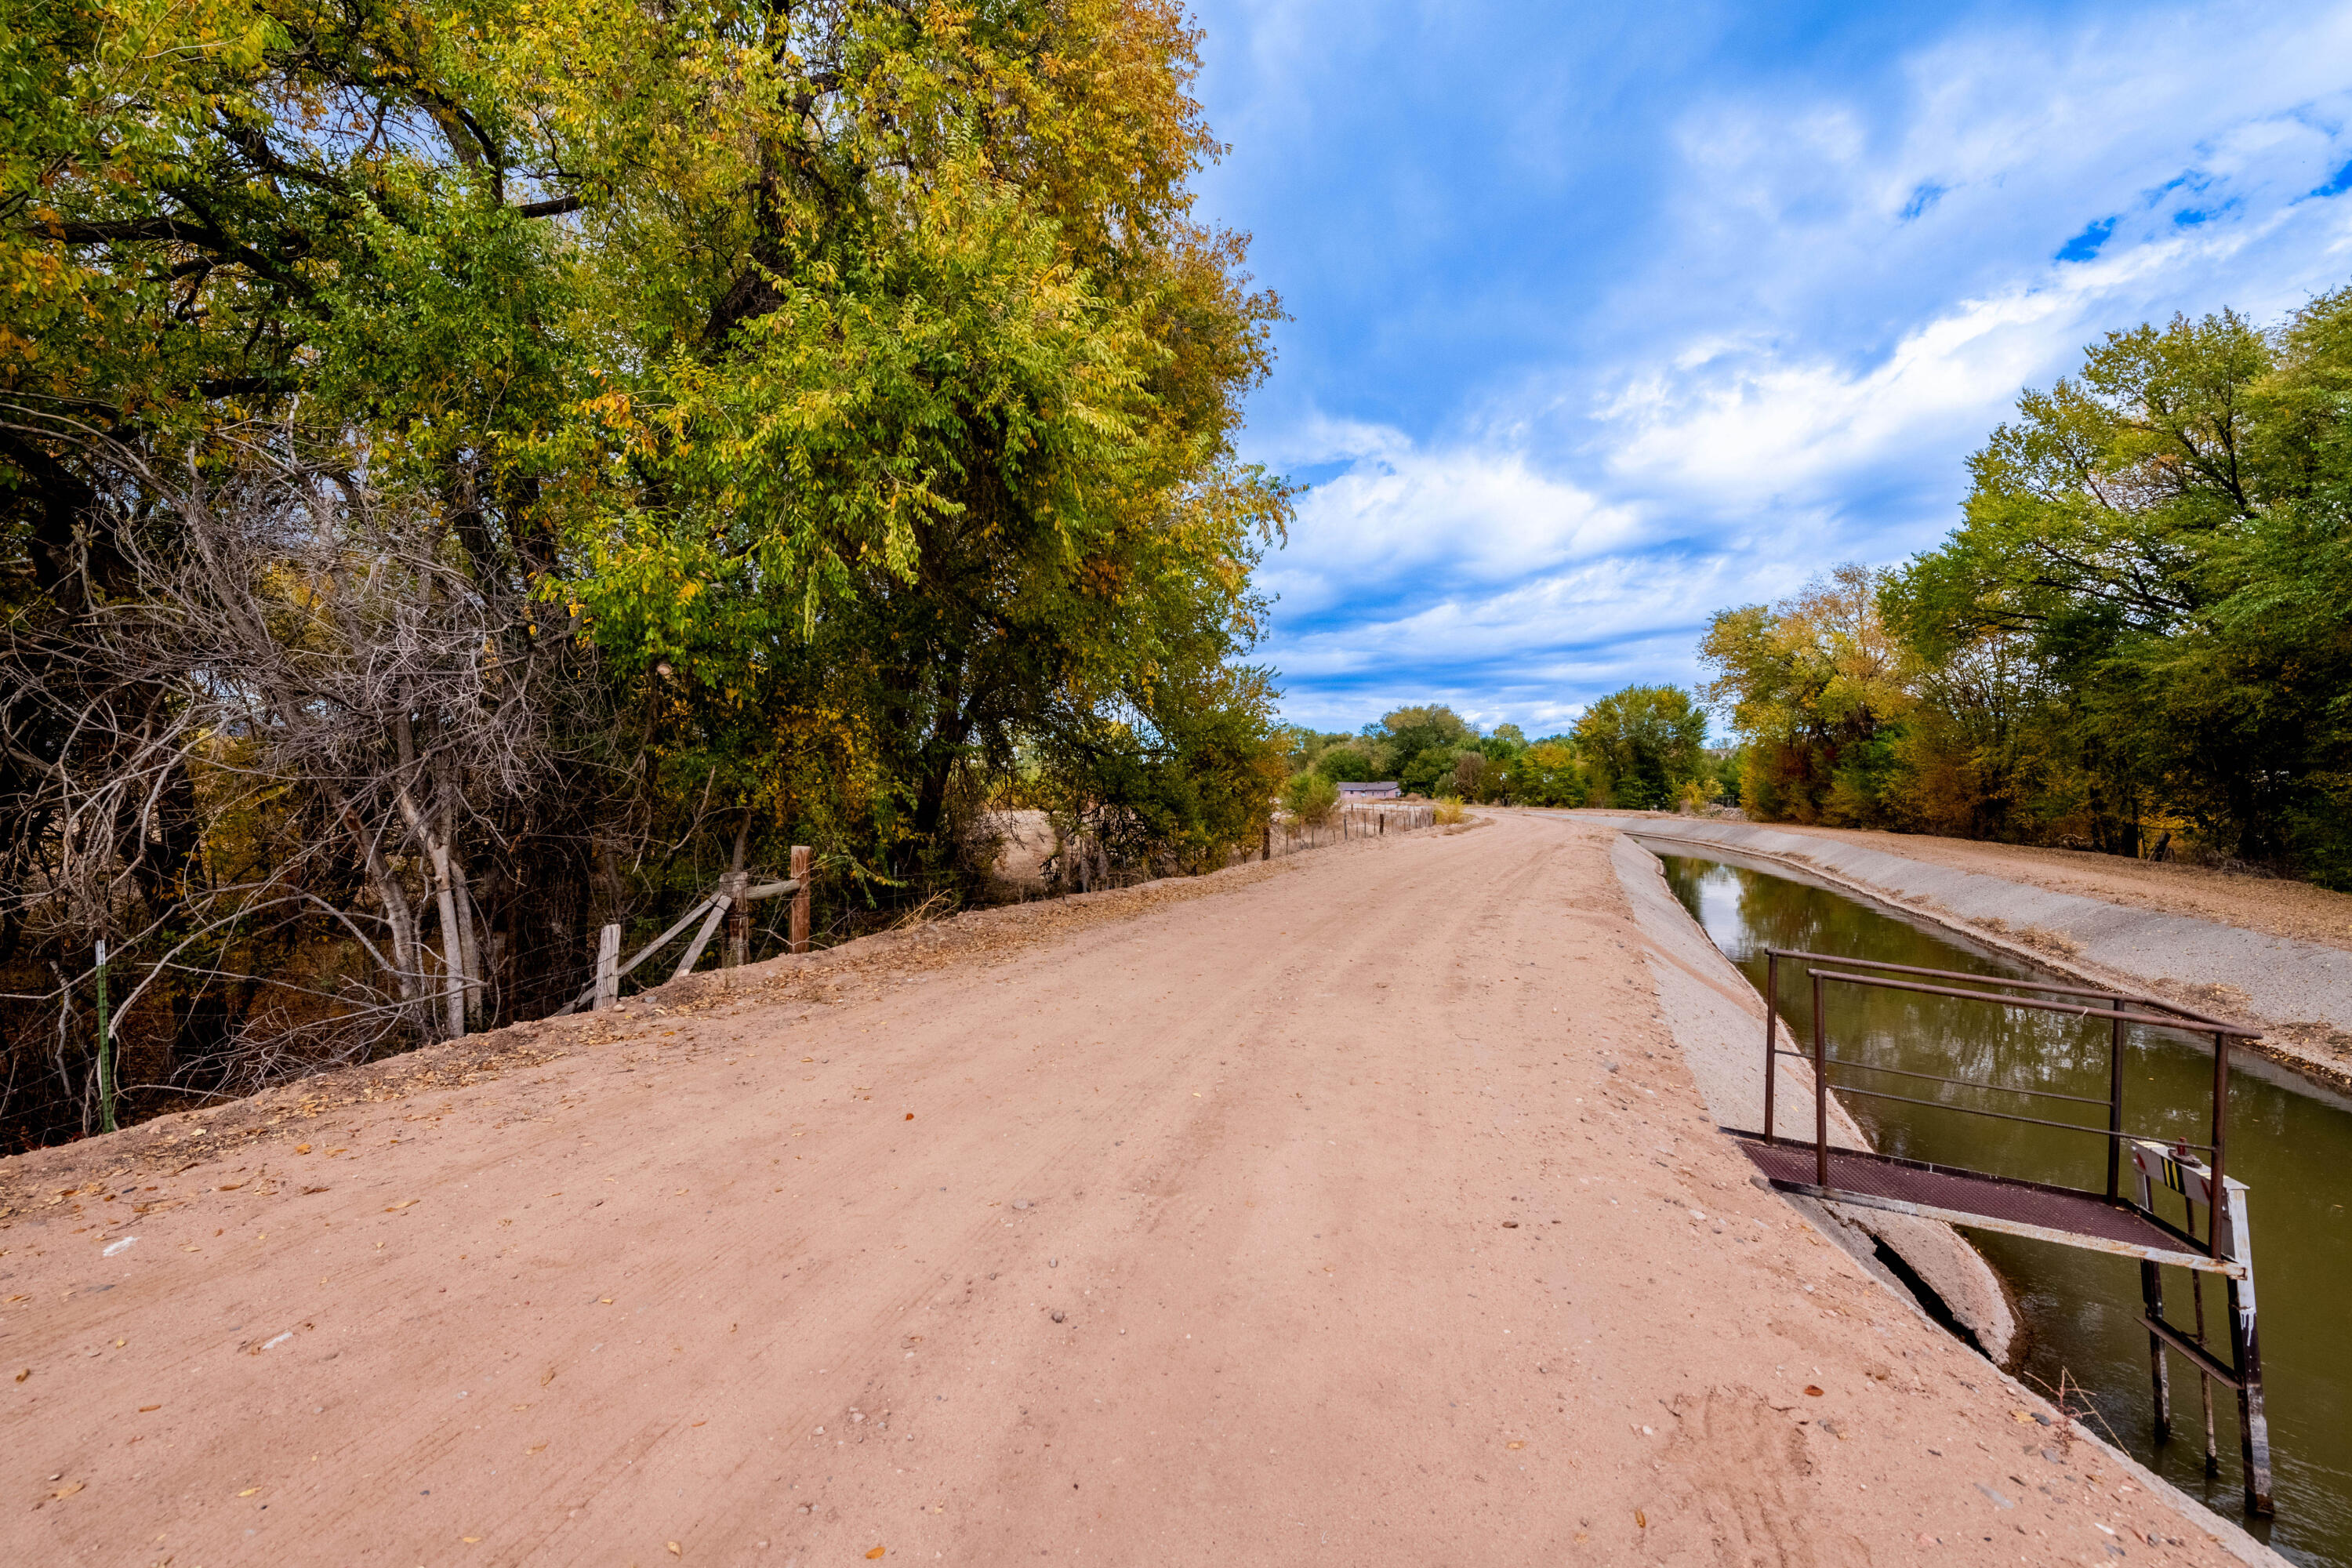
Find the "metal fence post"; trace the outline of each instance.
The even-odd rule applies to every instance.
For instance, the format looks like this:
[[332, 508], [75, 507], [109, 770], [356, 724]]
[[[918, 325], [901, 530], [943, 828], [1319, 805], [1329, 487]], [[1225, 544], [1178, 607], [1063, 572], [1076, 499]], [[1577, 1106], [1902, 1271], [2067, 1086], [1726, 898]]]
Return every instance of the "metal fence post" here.
[[1775, 1095], [1777, 1073], [1777, 1013], [1779, 954], [1768, 952], [1767, 1018], [1765, 1075], [1763, 1089], [1763, 1136], [1768, 1146], [1776, 1142]]
[[[2242, 1459], [2246, 1505], [2258, 1517], [2273, 1513], [2272, 1463], [2261, 1366], [2249, 1228], [2242, 1192], [2228, 1194], [2231, 1256], [2246, 1268], [2244, 1279], [2228, 1279], [2225, 1290], [2233, 1362], [2239, 1375], [2238, 1404]], [[2221, 1187], [2218, 1171], [2212, 1178], [2217, 1191]]]
[[2226, 1035], [2217, 1031], [2214, 1036], [2215, 1058], [2210, 1127], [2211, 1152], [2209, 1201], [2209, 1254], [2218, 1260], [2222, 1257], [2223, 1191], [2227, 1120], [2227, 1101], [2229, 1069], [2229, 1041]]
[[[2158, 1445], [2169, 1440], [2172, 1427], [2168, 1369], [2164, 1343], [2152, 1326], [2148, 1334], [2154, 1409], [2154, 1430]], [[2142, 1294], [2146, 1320], [2150, 1325], [2164, 1321], [2162, 1279], [2157, 1263], [2144, 1259], [2140, 1263]], [[2135, 1166], [2138, 1202], [2143, 1209], [2153, 1213], [2153, 1196], [2149, 1174], [2136, 1160]]]
[[1813, 1040], [1817, 1185], [1826, 1188], [1829, 1184], [1825, 1012], [1823, 978], [1817, 971], [1811, 973], [1812, 995], [1812, 1024]]
[[[2120, 1172], [2122, 1150], [2124, 1077], [2123, 1070], [2124, 1023], [2119, 1016], [2111, 1024], [2110, 1055], [2110, 1087], [2106, 1180], [2106, 1195], [2111, 1201], [2120, 1197]], [[2118, 994], [2113, 1001], [2113, 1010], [2119, 1015], [2123, 1012], [2123, 998]]]

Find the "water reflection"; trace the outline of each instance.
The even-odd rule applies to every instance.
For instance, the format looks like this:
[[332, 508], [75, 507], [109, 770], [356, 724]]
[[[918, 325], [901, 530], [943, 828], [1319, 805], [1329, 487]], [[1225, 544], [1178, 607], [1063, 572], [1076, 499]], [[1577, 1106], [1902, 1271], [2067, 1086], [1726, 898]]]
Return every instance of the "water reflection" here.
[[[2230, 1173], [2249, 1184], [2278, 1518], [2262, 1534], [2298, 1562], [2352, 1564], [2352, 1107], [2288, 1073], [2235, 1058], [2229, 1109]], [[2096, 1104], [2071, 1104], [1843, 1068], [1833, 1079], [1933, 1104], [1844, 1095], [1847, 1108], [1884, 1152], [2099, 1191], [2105, 1187], [2105, 1141], [2084, 1133], [1953, 1113], [1943, 1106], [1968, 1105], [2103, 1129], [2111, 1025], [1903, 993], [1831, 986], [1825, 1012], [1832, 1054], [1894, 1068], [2084, 1097]], [[2233, 1396], [2215, 1388], [2221, 1474], [2205, 1476], [2195, 1378], [2174, 1361], [2175, 1438], [2156, 1451], [2136, 1263], [2125, 1258], [1977, 1231], [1970, 1237], [2014, 1289], [2027, 1335], [2020, 1375], [2055, 1386], [2063, 1369], [2123, 1444], [2177, 1485], [2233, 1519], [2241, 1509]], [[1767, 945], [2015, 978], [2050, 978], [1901, 916], [1785, 877], [1705, 859], [1662, 855], [1671, 886], [1717, 943], [1761, 990]], [[2210, 1042], [2137, 1026], [2125, 1030], [2125, 1126], [2149, 1136], [2204, 1142], [2211, 1079]], [[1810, 988], [1784, 965], [1780, 1012], [1803, 1044], [1811, 1031]], [[2188, 1318], [2188, 1276], [2168, 1270], [2165, 1288], [2178, 1321]], [[2218, 1331], [2219, 1291], [2209, 1290], [2206, 1311]]]

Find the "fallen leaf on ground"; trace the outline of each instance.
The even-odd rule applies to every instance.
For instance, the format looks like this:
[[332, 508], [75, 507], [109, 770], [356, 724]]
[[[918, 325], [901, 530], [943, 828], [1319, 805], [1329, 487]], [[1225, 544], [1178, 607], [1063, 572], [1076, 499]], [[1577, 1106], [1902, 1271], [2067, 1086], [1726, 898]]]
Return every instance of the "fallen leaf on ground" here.
[[1513, 1440], [1507, 1445], [1507, 1448], [1513, 1450], [1523, 1449], [1527, 1444], [1522, 1440]]
[[904, 1120], [910, 1121], [915, 1119], [914, 1113], [909, 1112], [905, 1115]]
[[1634, 1510], [1637, 1528], [1646, 1530], [1646, 1519], [1643, 1510], [1638, 1509]]
[[865, 1554], [867, 1560], [878, 1559], [885, 1555], [885, 1547], [877, 1545]]
[[31, 1369], [27, 1367], [21, 1370], [16, 1375], [14, 1381], [20, 1384], [27, 1380], [31, 1374]]
[[461, 1538], [461, 1542], [467, 1544], [478, 1543], [482, 1538], [476, 1536], [467, 1536]]
[[161, 1405], [150, 1405], [139, 1407], [139, 1413], [150, 1413], [160, 1410]]
[[410, 1199], [386, 1207], [383, 1212], [391, 1213], [399, 1211], [414, 1205], [422, 1200], [416, 1199]]
[[1817, 1397], [1823, 1396], [1823, 1390], [1818, 1386], [1808, 1384], [1803, 1391], [1806, 1395]]
[[667, 1543], [667, 1549], [673, 1556], [682, 1556], [682, 1552], [678, 1542], [671, 1542]]
[[307, 1154], [312, 1152], [312, 1145], [306, 1143], [296, 1145], [295, 1152], [299, 1154]]
[[236, 1495], [240, 1498], [255, 1495], [260, 1489], [257, 1487], [247, 1489]]

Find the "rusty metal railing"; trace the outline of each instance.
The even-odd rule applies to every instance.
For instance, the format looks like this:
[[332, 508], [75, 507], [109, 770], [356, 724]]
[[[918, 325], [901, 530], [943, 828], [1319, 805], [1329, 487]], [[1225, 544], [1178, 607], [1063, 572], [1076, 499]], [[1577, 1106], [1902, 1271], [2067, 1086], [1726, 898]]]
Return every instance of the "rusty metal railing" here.
[[[1835, 1200], [1969, 1223], [2139, 1257], [2159, 1442], [2172, 1431], [2166, 1351], [2186, 1357], [2198, 1373], [2206, 1418], [2208, 1473], [2215, 1467], [2210, 1384], [2218, 1380], [2237, 1392], [2247, 1507], [2258, 1516], [2272, 1512], [2270, 1451], [2263, 1388], [2244, 1184], [2226, 1177], [2231, 1045], [2263, 1032], [2154, 996], [2099, 987], [1940, 970], [1789, 949], [1768, 948], [1763, 1145], [1767, 1152], [1780, 1146], [1775, 1090], [1780, 1058], [1808, 1060], [1814, 1079], [1813, 1182], [1808, 1185], [1786, 1170], [1773, 1178], [1775, 1186]], [[1826, 988], [1838, 984], [2105, 1021], [2108, 1026], [2108, 1092], [2104, 1098], [1937, 1074], [1832, 1056], [1828, 1049]], [[1980, 1192], [1927, 1194], [1923, 1184], [1938, 1167], [1840, 1150], [1848, 1180], [1833, 1184], [1827, 1097], [1837, 1092], [2084, 1134], [2104, 1139], [2107, 1152], [2104, 1205], [2095, 1194], [1952, 1169], [1943, 1173], [1981, 1184]], [[2124, 1036], [2130, 1025], [2210, 1037], [2213, 1049], [2209, 1143], [2146, 1136], [2124, 1129]], [[1833, 1067], [2107, 1110], [2103, 1127], [1831, 1082]], [[1780, 965], [1783, 959], [1806, 965], [1811, 990], [1811, 1051], [1785, 1049], [1779, 1045]], [[2054, 1225], [2024, 1225], [1990, 1194], [1995, 1187], [2036, 1189], [2053, 1202], [2095, 1205]], [[2158, 1263], [2189, 1267], [2198, 1319], [2193, 1331], [2175, 1328], [2165, 1317]], [[2221, 1274], [2231, 1359], [2225, 1363], [2207, 1351], [2200, 1269]], [[2112, 1223], [2099, 1216], [2120, 1212], [2145, 1217], [2159, 1245], [2115, 1247]], [[2153, 1213], [2158, 1185], [2179, 1194], [2188, 1210], [2186, 1228], [2174, 1228]], [[2128, 1143], [2137, 1187], [2135, 1200], [2121, 1193], [2121, 1165]], [[1879, 1177], [1853, 1163], [1859, 1158], [1887, 1168]], [[2206, 1235], [2197, 1237], [2195, 1214], [2202, 1206]], [[2194, 1149], [2210, 1155], [2201, 1165], [2190, 1156]], [[1915, 1188], [1906, 1198], [1887, 1184]], [[1763, 1152], [1751, 1152], [1760, 1163], [1775, 1163]]]
[[[2213, 1037], [2214, 1069], [2210, 1143], [2177, 1139], [2151, 1140], [2210, 1153], [2214, 1194], [2207, 1241], [2211, 1257], [2221, 1258], [2221, 1191], [2226, 1169], [2229, 1040], [2258, 1037], [2262, 1031], [2201, 1013], [2159, 997], [2098, 987], [1941, 970], [1789, 949], [1767, 948], [1767, 1018], [1763, 1135], [1768, 1143], [1779, 1142], [1776, 1115], [1777, 1061], [1782, 1056], [1809, 1061], [1813, 1068], [1816, 1163], [1821, 1184], [1828, 1185], [1828, 1093], [1833, 1086], [1839, 1092], [2102, 1137], [2106, 1142], [2105, 1197], [2119, 1201], [2123, 1143], [2146, 1137], [2124, 1129], [2124, 1027], [2135, 1024]], [[1895, 1068], [1828, 1055], [1824, 1006], [1825, 987], [1832, 983], [1947, 997], [2106, 1021], [2109, 1025], [2109, 1093], [2105, 1100]], [[1832, 1066], [1922, 1079], [1957, 1087], [2107, 1107], [2107, 1126], [2102, 1128], [1829, 1082]], [[1807, 964], [1812, 990], [1812, 1052], [1784, 1050], [1778, 1046], [1780, 965], [1784, 959]], [[1993, 987], [2043, 993], [2043, 996], [2008, 995]], [[1958, 985], [1925, 984], [1928, 980], [1960, 982]]]

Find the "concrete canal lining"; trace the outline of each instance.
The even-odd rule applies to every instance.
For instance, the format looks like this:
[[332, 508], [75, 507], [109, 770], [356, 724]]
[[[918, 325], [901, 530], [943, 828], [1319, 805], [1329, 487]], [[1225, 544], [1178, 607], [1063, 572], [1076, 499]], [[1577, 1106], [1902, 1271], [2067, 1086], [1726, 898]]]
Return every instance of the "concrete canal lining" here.
[[[1754, 988], [1689, 916], [1668, 887], [1659, 860], [1631, 837], [1620, 836], [1611, 858], [1647, 944], [1644, 952], [1667, 1023], [1715, 1118], [1721, 1124], [1754, 1130], [1762, 1126], [1764, 1004]], [[1914, 1293], [1878, 1254], [1882, 1243], [1929, 1290], [1991, 1359], [2006, 1363], [2015, 1342], [2019, 1324], [1999, 1277], [1963, 1236], [1941, 1221], [1792, 1198], [1821, 1229], [1899, 1296], [1915, 1300]], [[1808, 1142], [1812, 1138], [1810, 1068], [1790, 1061], [1784, 1065], [1774, 1131]], [[1871, 1141], [1832, 1096], [1832, 1137], [1842, 1145], [1867, 1149]]]
[[[1632, 907], [1664, 1020], [1717, 1121], [1748, 1128], [1761, 1127], [1764, 1001], [1675, 897], [1659, 859], [1642, 841], [1654, 837], [1667, 853], [1691, 844], [1641, 828], [1658, 819], [1633, 818], [1612, 846], [1611, 863]], [[1988, 1370], [2031, 1408], [2052, 1409], [2042, 1392], [2029, 1388], [2004, 1370], [2020, 1328], [2006, 1289], [1994, 1270], [1957, 1229], [1938, 1222], [1781, 1195], [1897, 1298], [1927, 1313], [1915, 1290], [1880, 1259], [1879, 1245], [1897, 1256], [1997, 1364]], [[2200, 1519], [2222, 1548], [2251, 1568], [2289, 1568], [2287, 1559], [2084, 1426], [2076, 1436], [2104, 1451], [2118, 1470], [2183, 1513]], [[1795, 1091], [1776, 1101], [1776, 1131], [1810, 1138], [1803, 1113], [1811, 1083], [1805, 1063], [1789, 1062], [1782, 1087]], [[1832, 1096], [1832, 1138], [1867, 1148], [1869, 1141]]]
[[2352, 1079], [2345, 1059], [2313, 1040], [2352, 1029], [2352, 951], [2166, 911], [2115, 903], [1904, 857], [1893, 835], [1887, 847], [1749, 823], [1659, 816], [1612, 815], [1603, 817], [1642, 840], [1671, 847], [1717, 849], [1789, 867], [1800, 875], [1894, 905], [2041, 967], [2095, 983], [2203, 999], [2210, 1009], [2220, 987], [2221, 1012], [2241, 1014], [2273, 1031], [2257, 1044], [2262, 1051], [2340, 1086]]

